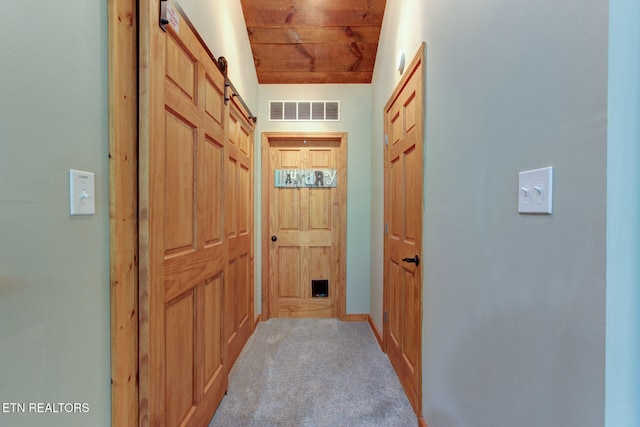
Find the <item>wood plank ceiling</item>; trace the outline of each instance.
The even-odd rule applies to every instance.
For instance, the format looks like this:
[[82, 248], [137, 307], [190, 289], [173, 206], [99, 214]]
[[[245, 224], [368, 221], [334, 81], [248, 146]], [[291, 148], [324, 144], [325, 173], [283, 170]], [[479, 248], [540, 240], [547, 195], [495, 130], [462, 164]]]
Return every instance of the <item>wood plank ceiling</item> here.
[[258, 80], [260, 84], [307, 83], [367, 83], [371, 82], [386, 0], [241, 0], [242, 7], [257, 72]]

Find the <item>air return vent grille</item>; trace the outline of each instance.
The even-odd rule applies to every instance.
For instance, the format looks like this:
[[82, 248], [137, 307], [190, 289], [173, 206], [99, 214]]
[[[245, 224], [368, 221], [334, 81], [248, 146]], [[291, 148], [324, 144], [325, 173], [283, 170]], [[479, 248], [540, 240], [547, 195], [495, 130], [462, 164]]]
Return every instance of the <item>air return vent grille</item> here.
[[269, 101], [269, 108], [270, 112], [269, 116], [271, 121], [340, 121], [340, 101]]

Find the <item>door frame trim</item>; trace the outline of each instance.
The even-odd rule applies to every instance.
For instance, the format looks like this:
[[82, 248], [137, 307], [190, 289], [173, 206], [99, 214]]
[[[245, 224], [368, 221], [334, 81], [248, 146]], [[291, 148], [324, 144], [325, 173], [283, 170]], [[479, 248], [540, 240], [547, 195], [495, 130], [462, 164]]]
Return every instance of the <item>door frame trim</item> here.
[[261, 212], [261, 264], [262, 268], [261, 275], [262, 306], [261, 311], [261, 320], [265, 321], [270, 318], [269, 283], [269, 211], [270, 207], [269, 192], [269, 182], [270, 166], [269, 149], [272, 142], [284, 140], [300, 139], [317, 142], [340, 140], [339, 149], [338, 170], [343, 172], [338, 181], [338, 189], [340, 224], [339, 270], [340, 284], [337, 299], [337, 312], [339, 320], [346, 321], [346, 254], [347, 200], [347, 132], [263, 132], [261, 148], [261, 195], [262, 199]]
[[109, 0], [108, 5], [108, 49], [109, 139], [110, 287], [111, 368], [111, 422], [113, 426], [138, 425], [139, 404], [138, 399], [138, 215], [137, 209], [138, 149], [138, 87], [137, 83], [138, 69], [138, 24], [136, 3], [129, 0]]

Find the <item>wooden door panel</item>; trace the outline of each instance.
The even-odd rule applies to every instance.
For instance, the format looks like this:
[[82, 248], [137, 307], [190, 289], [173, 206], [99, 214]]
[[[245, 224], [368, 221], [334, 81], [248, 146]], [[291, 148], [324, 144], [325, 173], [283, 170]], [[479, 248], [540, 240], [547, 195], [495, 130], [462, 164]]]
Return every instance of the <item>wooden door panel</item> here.
[[[165, 294], [164, 324], [165, 328], [164, 341], [164, 417], [163, 424], [172, 425], [195, 423], [198, 414], [210, 410], [202, 406], [198, 407], [204, 394], [203, 359], [200, 354], [205, 345], [202, 341], [204, 337], [199, 331], [202, 327], [203, 311], [197, 307], [204, 307], [202, 290], [207, 273], [211, 275], [214, 264], [208, 258], [212, 251], [205, 250], [202, 235], [196, 235], [196, 231], [207, 228], [202, 223], [203, 217], [211, 216], [207, 210], [213, 206], [205, 199], [218, 196], [209, 194], [219, 191], [215, 187], [210, 189], [207, 182], [198, 179], [198, 164], [206, 163], [208, 159], [202, 156], [207, 150], [200, 152], [207, 126], [197, 103], [198, 78], [196, 57], [197, 53], [189, 52], [186, 43], [180, 40], [179, 35], [169, 31], [166, 41], [165, 83], [164, 158], [163, 174], [159, 180], [164, 186], [164, 197], [157, 197], [152, 208], [164, 211], [164, 243], [158, 234], [153, 245], [164, 245], [163, 275]], [[218, 390], [211, 391], [220, 394], [222, 379], [218, 377]], [[220, 319], [216, 323], [220, 328]]]
[[310, 214], [309, 221], [309, 229], [314, 231], [323, 230], [331, 230], [332, 221], [331, 212], [331, 196], [330, 192], [322, 190], [310, 190], [309, 201], [309, 210]]
[[244, 236], [248, 235], [251, 221], [250, 200], [251, 176], [248, 164], [240, 164], [238, 169], [237, 186], [238, 193], [237, 208], [237, 217], [238, 221], [237, 226], [238, 236]]
[[[271, 134], [263, 134], [263, 224], [269, 224], [263, 230], [265, 239], [264, 248], [263, 281], [263, 313], [264, 317], [344, 317], [345, 291], [344, 249], [346, 214], [346, 134], [323, 135], [319, 134], [280, 134], [272, 140]], [[311, 170], [316, 169], [336, 169], [338, 186], [334, 188], [317, 188], [305, 187], [290, 188], [275, 187], [275, 169], [291, 170], [294, 175], [299, 170]], [[328, 297], [312, 295], [312, 280], [328, 280]]]
[[196, 141], [196, 130], [184, 120], [171, 111], [166, 112], [166, 149], [164, 173], [165, 195], [166, 208], [165, 213], [165, 253], [169, 254], [179, 250], [194, 248], [194, 170], [194, 157]]
[[[416, 294], [420, 284], [416, 282], [416, 272], [409, 269], [403, 269], [403, 285], [404, 293], [403, 297], [404, 301], [405, 319], [415, 319], [420, 317], [420, 312], [419, 295]], [[419, 335], [415, 332], [421, 330], [413, 325], [404, 325], [403, 334], [403, 348], [404, 350], [403, 355], [409, 368], [413, 373], [417, 371], [417, 367], [420, 362], [418, 359], [420, 353], [419, 340]]]
[[419, 109], [416, 101], [419, 99], [416, 95], [416, 82], [412, 81], [407, 86], [405, 89], [406, 94], [403, 94], [405, 98], [403, 103], [404, 109], [404, 133], [406, 134], [413, 130], [417, 123], [420, 118], [418, 116], [418, 111], [422, 112], [421, 108]]
[[219, 313], [221, 312], [222, 302], [223, 286], [222, 273], [206, 279], [203, 291], [204, 307], [204, 321], [202, 325], [204, 337], [204, 373], [205, 385], [204, 392], [207, 393], [214, 384], [217, 377], [222, 374], [223, 364], [223, 358], [221, 330], [219, 320]]
[[234, 103], [230, 103], [228, 125], [227, 170], [225, 188], [228, 189], [225, 200], [226, 212], [226, 230], [228, 245], [228, 279], [225, 288], [225, 340], [226, 344], [225, 363], [230, 369], [253, 330], [253, 199], [252, 183], [253, 177], [252, 169], [253, 165], [250, 147], [253, 136], [253, 128], [247, 119], [243, 117], [240, 108]]
[[176, 426], [185, 419], [192, 408], [195, 401], [194, 396], [194, 361], [195, 357], [194, 326], [194, 292], [190, 291], [166, 305], [166, 333], [165, 337], [167, 381], [165, 391], [168, 404], [166, 410], [166, 419], [167, 425]]
[[232, 113], [224, 101], [225, 78], [186, 20], [182, 20], [178, 31], [169, 24], [165, 33], [158, 26], [159, 0], [141, 0], [140, 5], [141, 26], [140, 49], [140, 145], [139, 151], [140, 319], [140, 424], [157, 426], [206, 425], [226, 390], [228, 369], [251, 333], [253, 316], [252, 177], [251, 144], [253, 128], [246, 116], [235, 111], [235, 142], [240, 134], [245, 153], [229, 142], [229, 118]]
[[250, 129], [240, 121], [242, 120], [235, 117], [231, 117], [230, 122], [230, 127], [229, 142], [238, 148], [245, 156], [250, 157], [250, 148], [253, 135]]
[[[278, 202], [277, 217], [280, 230], [300, 230], [301, 228], [300, 222], [301, 202], [300, 197], [301, 193], [296, 189], [282, 188], [277, 194], [274, 201]], [[285, 168], [291, 168], [290, 166]]]
[[221, 126], [223, 122], [224, 100], [224, 91], [223, 93], [224, 80], [220, 73], [213, 75], [206, 73], [205, 88], [205, 111], [210, 118], [215, 121], [216, 125]]
[[389, 114], [388, 125], [388, 133], [389, 143], [391, 147], [396, 146], [400, 141], [403, 135], [403, 127], [402, 118], [400, 114], [400, 107], [396, 105], [391, 110]]
[[[421, 237], [419, 234], [422, 230], [422, 216], [414, 213], [422, 211], [422, 182], [416, 182], [414, 178], [405, 181], [404, 192], [404, 203], [405, 207], [404, 216], [404, 228], [403, 232], [405, 244], [416, 246]], [[412, 141], [410, 145], [403, 154], [404, 158], [404, 169], [406, 177], [421, 177], [423, 164], [422, 153], [416, 149], [416, 145]]]
[[291, 247], [297, 247], [320, 246], [331, 247], [333, 240], [333, 234], [328, 230], [312, 230], [304, 232], [300, 232], [294, 229], [287, 229], [284, 231], [280, 231], [277, 235], [277, 246], [280, 248], [288, 246]]
[[210, 136], [206, 135], [198, 158], [198, 162], [199, 179], [198, 184], [200, 188], [208, 188], [212, 190], [200, 195], [199, 199], [201, 203], [199, 207], [200, 217], [200, 238], [206, 248], [223, 243], [223, 193], [224, 177], [222, 172], [224, 159], [223, 145]]
[[402, 336], [404, 328], [403, 324], [404, 318], [402, 314], [404, 311], [404, 305], [402, 277], [402, 269], [400, 265], [392, 259], [388, 281], [389, 291], [392, 297], [390, 303], [391, 304], [388, 311], [388, 323], [389, 337], [393, 342], [393, 347], [401, 347], [403, 341]]
[[[330, 284], [333, 282], [331, 273], [332, 251], [331, 245], [327, 246], [313, 246], [309, 247], [309, 274], [306, 282], [310, 283], [311, 279], [329, 279]], [[333, 293], [331, 291], [329, 297], [333, 297]], [[308, 286], [309, 293], [311, 290]]]
[[240, 126], [239, 129], [239, 144], [238, 144], [240, 149], [245, 155], [249, 156], [250, 154], [249, 152], [253, 135], [253, 133], [249, 133], [246, 127]]
[[[311, 188], [309, 191], [309, 230], [331, 230], [332, 226], [332, 197], [336, 193], [322, 189], [315, 189]], [[309, 152], [309, 168], [314, 169], [331, 168], [331, 165], [336, 165], [335, 150], [327, 149], [311, 149]]]
[[236, 277], [238, 270], [236, 260], [231, 260], [227, 268], [227, 272], [224, 289], [224, 306], [225, 312], [224, 333], [225, 343], [227, 347], [232, 343], [236, 330], [235, 316], [236, 306], [235, 301], [236, 299], [234, 285], [236, 282]]
[[309, 149], [309, 168], [329, 168], [334, 162], [332, 161], [333, 153], [331, 149]]
[[249, 256], [252, 249], [252, 241], [250, 235], [242, 235], [235, 238], [234, 244], [232, 248], [230, 248], [229, 253], [229, 259], [234, 260], [243, 255]]
[[[309, 147], [302, 141], [288, 141], [280, 145], [269, 148], [271, 161], [270, 172], [270, 232], [278, 238], [270, 247], [269, 263], [271, 290], [270, 296], [271, 316], [295, 317], [336, 317], [338, 312], [337, 305], [340, 297], [339, 244], [340, 216], [338, 206], [338, 188], [275, 188], [272, 176], [275, 169], [290, 169], [295, 170], [320, 168], [337, 168], [339, 163], [339, 148], [333, 144], [323, 147]], [[328, 297], [312, 297], [311, 280], [328, 280], [329, 286]]]
[[386, 317], [384, 333], [386, 350], [417, 416], [421, 417], [421, 365], [422, 289], [422, 266], [405, 260], [422, 256], [423, 160], [423, 104], [424, 56], [423, 47], [416, 56], [385, 107], [384, 122], [388, 143], [385, 153], [385, 219], [387, 226], [384, 261], [385, 265], [384, 306]]
[[278, 290], [278, 298], [296, 298], [294, 299], [306, 298], [301, 285], [302, 270], [301, 267], [301, 250], [300, 246], [295, 246], [289, 247], [284, 245], [280, 245], [277, 250], [278, 251], [277, 258], [279, 262], [277, 270], [277, 274], [278, 280], [276, 285]]
[[164, 263], [164, 301], [169, 301], [186, 292], [198, 284], [202, 283], [212, 275], [221, 273], [225, 267], [224, 262], [224, 251], [222, 245], [211, 247], [179, 256], [167, 257]]
[[228, 139], [230, 144], [234, 146], [238, 147], [239, 137], [239, 130], [240, 124], [236, 116], [231, 115], [228, 122], [229, 128], [229, 135]]
[[225, 365], [230, 368], [236, 360], [250, 335], [253, 322], [250, 313], [253, 313], [253, 302], [250, 296], [253, 288], [251, 281], [246, 278], [251, 274], [248, 254], [237, 258], [231, 261], [228, 266], [228, 272], [225, 289], [224, 287], [225, 299], [224, 308], [226, 353], [225, 354]]
[[193, 55], [175, 33], [170, 32], [167, 38], [166, 49], [166, 77], [177, 86], [181, 90], [183, 94], [191, 100], [195, 100], [196, 80], [196, 68], [197, 61]]
[[300, 149], [290, 148], [292, 149], [282, 149], [275, 151], [278, 158], [279, 156], [279, 161], [277, 164], [277, 168], [289, 169], [293, 169], [298, 168], [302, 161], [302, 150]]
[[404, 226], [404, 214], [400, 212], [397, 208], [404, 201], [403, 180], [403, 165], [400, 156], [390, 160], [387, 177], [389, 192], [388, 190], [389, 205], [387, 215], [389, 239], [400, 240]]
[[239, 327], [249, 320], [249, 309], [248, 305], [249, 297], [249, 260], [248, 251], [237, 258], [237, 265], [238, 269], [236, 275], [236, 287], [235, 304], [236, 308], [235, 313], [235, 322]]
[[[301, 222], [305, 215], [303, 211], [307, 209], [302, 199], [303, 195], [299, 189], [291, 188], [283, 188], [276, 191], [271, 191], [274, 202], [274, 207], [277, 213], [278, 237], [280, 237], [280, 230], [297, 231], [302, 231], [303, 224]], [[277, 159], [273, 169], [298, 169], [302, 168], [303, 160], [303, 153], [301, 149], [284, 149], [275, 151]]]
[[237, 236], [237, 225], [238, 221], [237, 216], [237, 169], [238, 167], [236, 158], [229, 157], [227, 161], [225, 185], [227, 189], [233, 189], [233, 191], [226, 192], [225, 203], [225, 225], [227, 238], [232, 238]]

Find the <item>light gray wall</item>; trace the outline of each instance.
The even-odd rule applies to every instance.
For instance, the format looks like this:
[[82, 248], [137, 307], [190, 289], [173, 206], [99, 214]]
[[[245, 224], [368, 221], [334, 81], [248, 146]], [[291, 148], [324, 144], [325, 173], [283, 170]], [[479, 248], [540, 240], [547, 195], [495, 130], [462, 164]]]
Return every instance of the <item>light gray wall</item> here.
[[[427, 96], [424, 255], [423, 390], [424, 416], [428, 425], [438, 427], [603, 426], [604, 420], [606, 163], [608, 1], [560, 2], [552, 0], [520, 2], [457, 0], [401, 0], [387, 4], [373, 85], [373, 118], [381, 117], [383, 107], [399, 76], [392, 70], [398, 48], [404, 48], [411, 58], [422, 40], [427, 41]], [[554, 213], [550, 216], [524, 216], [517, 214], [518, 171], [554, 165]], [[381, 215], [372, 215], [372, 312], [379, 327], [382, 297]], [[383, 196], [375, 171], [382, 169], [382, 151], [374, 150], [372, 157], [372, 212], [381, 212]], [[382, 124], [372, 121], [372, 140], [381, 139]]]
[[[369, 270], [370, 226], [370, 164], [371, 140], [368, 124], [371, 116], [371, 85], [260, 85], [259, 90], [260, 101], [256, 137], [255, 165], [256, 187], [256, 262], [256, 312], [260, 312], [261, 294], [261, 228], [259, 219], [261, 211], [261, 136], [263, 132], [348, 132], [348, 152], [347, 177], [348, 183], [347, 206], [347, 252], [346, 256], [347, 272], [347, 294], [346, 309], [348, 314], [369, 314], [369, 297], [370, 274]], [[339, 100], [341, 108], [341, 120], [337, 122], [285, 122], [269, 121], [269, 100]]]
[[253, 114], [257, 114], [258, 102], [258, 84], [251, 50], [240, 1], [177, 0], [179, 4], [213, 55], [217, 58], [224, 56], [228, 62], [228, 76]]
[[[110, 426], [109, 220], [108, 189], [107, 10], [106, 2], [73, 0], [63, 3], [27, 0], [3, 3], [0, 51], [0, 186], [0, 403], [88, 403], [90, 412], [79, 415], [53, 414], [9, 414], [0, 412], [0, 425], [33, 426]], [[69, 217], [69, 172], [70, 168], [95, 172], [96, 186], [96, 215], [91, 217]]]
[[640, 3], [635, 0], [610, 0], [608, 149], [607, 212], [607, 334], [606, 391], [606, 427], [640, 426], [640, 327], [640, 193], [634, 188], [640, 181]]

